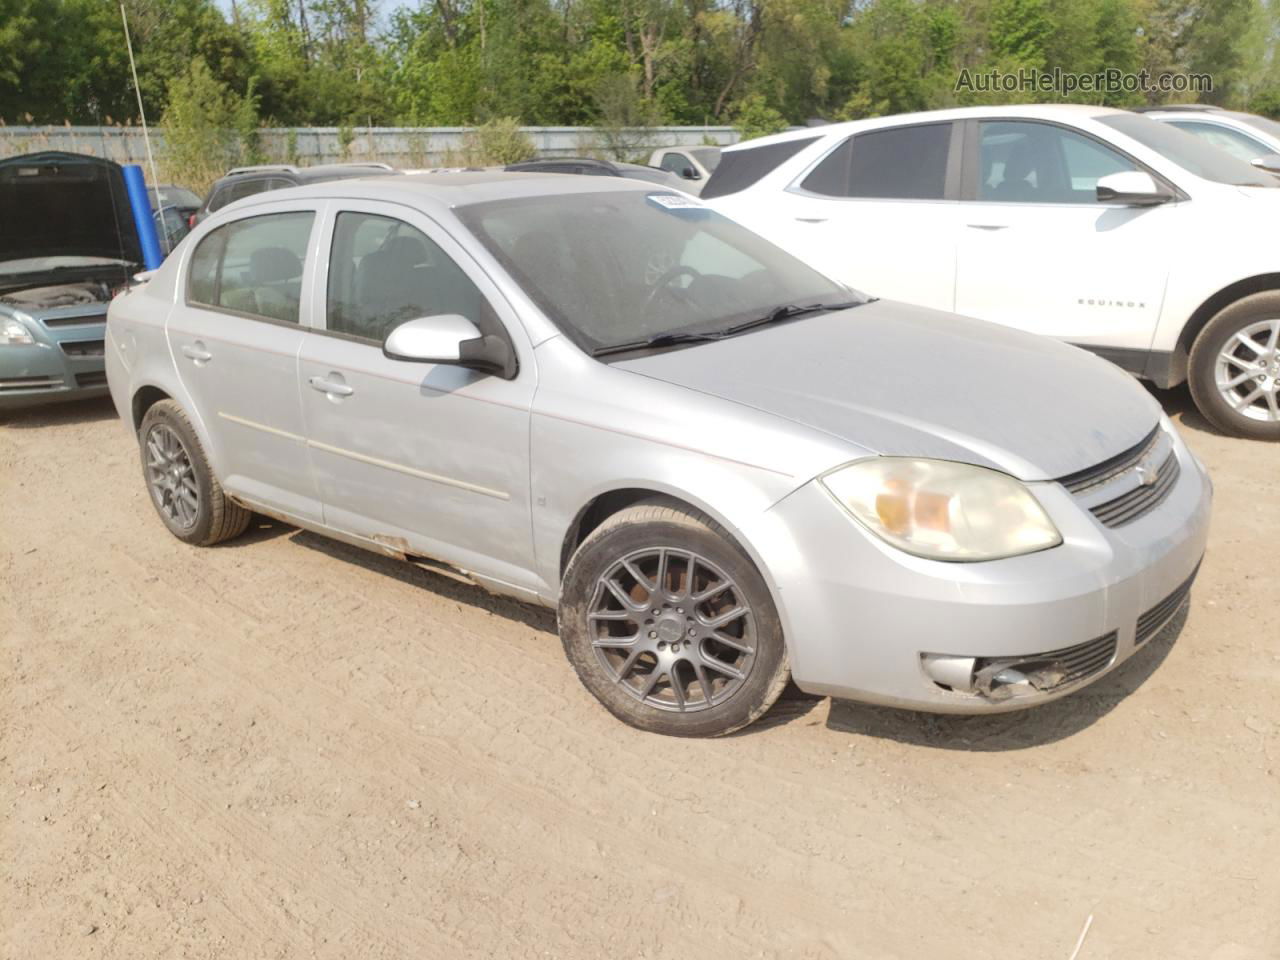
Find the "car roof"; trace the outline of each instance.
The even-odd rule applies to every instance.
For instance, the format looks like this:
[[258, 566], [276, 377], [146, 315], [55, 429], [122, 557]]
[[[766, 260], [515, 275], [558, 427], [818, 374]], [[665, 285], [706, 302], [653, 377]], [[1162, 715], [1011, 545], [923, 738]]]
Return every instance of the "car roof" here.
[[773, 135], [740, 142], [721, 148], [724, 153], [798, 140], [808, 140], [833, 136], [841, 136], [880, 127], [981, 118], [1000, 117], [1049, 120], [1069, 118], [1076, 121], [1085, 118], [1097, 118], [1129, 112], [1119, 109], [1083, 104], [1027, 104], [1015, 105], [968, 107], [881, 116], [814, 127], [797, 128]]
[[460, 207], [497, 200], [591, 193], [652, 191], [663, 187], [626, 178], [536, 172], [468, 171], [455, 173], [426, 173], [352, 178], [266, 192], [238, 201], [227, 208], [243, 209], [256, 203], [269, 203], [291, 198], [324, 198], [335, 197], [391, 201], [416, 206], [435, 204], [449, 208]]

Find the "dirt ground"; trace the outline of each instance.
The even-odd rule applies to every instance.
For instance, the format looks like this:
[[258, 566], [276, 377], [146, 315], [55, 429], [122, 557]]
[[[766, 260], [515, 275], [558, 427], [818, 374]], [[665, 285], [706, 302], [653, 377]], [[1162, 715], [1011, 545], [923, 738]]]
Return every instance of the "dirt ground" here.
[[1179, 391], [1160, 395], [1215, 478], [1217, 497], [1211, 545], [1188, 612], [1122, 669], [1073, 698], [1027, 713], [988, 718], [941, 718], [790, 695], [756, 726], [723, 741], [687, 742], [639, 734], [612, 720], [581, 688], [560, 652], [552, 615], [265, 520], [239, 541], [206, 551], [186, 547], [166, 533], [146, 500], [133, 444], [104, 400], [0, 418], [0, 954], [5, 958], [368, 958], [541, 957], [1070, 958], [1088, 918], [1093, 917], [1078, 958], [1273, 960], [1280, 948], [1280, 448], [1214, 436]]

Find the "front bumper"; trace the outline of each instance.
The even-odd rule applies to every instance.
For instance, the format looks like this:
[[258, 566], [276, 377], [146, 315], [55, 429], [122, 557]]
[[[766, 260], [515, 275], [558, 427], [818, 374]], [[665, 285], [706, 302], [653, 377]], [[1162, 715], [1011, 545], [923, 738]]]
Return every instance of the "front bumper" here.
[[[36, 342], [29, 345], [0, 345], [0, 409], [11, 409], [59, 401], [106, 395], [107, 389], [102, 343], [105, 329], [104, 318], [54, 330], [32, 329]], [[39, 320], [27, 325], [38, 328]]]
[[[1062, 533], [1064, 544], [1039, 553], [983, 563], [944, 563], [910, 556], [883, 543], [849, 518], [817, 482], [809, 483], [773, 507], [755, 535], [778, 599], [795, 683], [807, 692], [934, 712], [983, 713], [1022, 708], [1064, 696], [1105, 675], [1129, 657], [1180, 608], [1207, 541], [1212, 490], [1207, 474], [1176, 435], [1172, 443], [1182, 471], [1167, 499], [1140, 519], [1112, 530], [1104, 526], [1057, 482], [1029, 485]], [[1090, 674], [1047, 690], [1028, 689], [1015, 698], [999, 701], [980, 693], [947, 689], [925, 671], [924, 655], [975, 658], [980, 665], [1031, 659], [1090, 644]]]

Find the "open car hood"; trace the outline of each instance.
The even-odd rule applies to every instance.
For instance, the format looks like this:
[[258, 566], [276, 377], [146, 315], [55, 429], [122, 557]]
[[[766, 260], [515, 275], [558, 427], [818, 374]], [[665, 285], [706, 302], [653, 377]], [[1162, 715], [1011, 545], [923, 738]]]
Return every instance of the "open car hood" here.
[[[142, 263], [141, 248], [120, 165], [95, 157], [59, 152], [45, 152], [0, 160], [0, 264], [50, 257], [88, 257], [121, 260], [134, 264]], [[4, 272], [0, 270], [0, 286], [11, 286]]]

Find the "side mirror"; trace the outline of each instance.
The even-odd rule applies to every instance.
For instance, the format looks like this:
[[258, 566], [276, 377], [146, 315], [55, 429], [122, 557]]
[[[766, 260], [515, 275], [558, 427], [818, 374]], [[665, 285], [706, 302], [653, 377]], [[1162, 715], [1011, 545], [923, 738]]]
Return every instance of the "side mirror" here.
[[1101, 177], [1096, 184], [1096, 197], [1099, 202], [1123, 204], [1133, 206], [1148, 206], [1160, 204], [1174, 200], [1174, 194], [1169, 188], [1158, 182], [1148, 173], [1141, 171], [1126, 171]]
[[693, 166], [686, 166], [681, 171], [682, 178], [690, 180], [697, 180], [702, 178]]
[[1253, 166], [1269, 173], [1280, 175], [1280, 154], [1272, 153], [1256, 158], [1250, 162]]
[[494, 336], [485, 336], [471, 320], [456, 314], [439, 314], [406, 321], [392, 330], [383, 344], [383, 352], [389, 359], [460, 366], [498, 375], [511, 380], [516, 372], [515, 358], [510, 346], [504, 339]]

